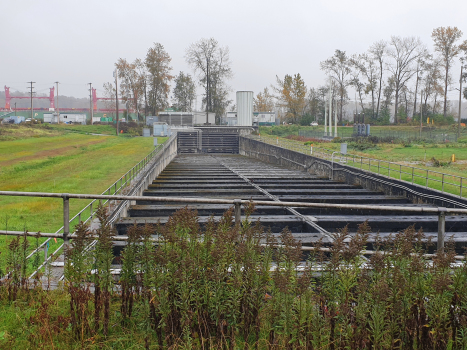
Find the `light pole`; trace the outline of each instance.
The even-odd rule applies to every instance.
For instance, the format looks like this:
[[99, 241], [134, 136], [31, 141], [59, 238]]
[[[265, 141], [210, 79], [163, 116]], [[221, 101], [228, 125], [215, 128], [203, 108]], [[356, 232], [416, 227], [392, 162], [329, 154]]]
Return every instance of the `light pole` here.
[[117, 81], [118, 75], [118, 70], [117, 68], [114, 72], [115, 82], [116, 104], [116, 133], [117, 137], [119, 133], [119, 123], [118, 98], [118, 79]]
[[465, 62], [464, 58], [461, 58], [461, 64], [460, 83], [459, 94], [459, 98], [458, 125], [457, 139], [459, 139], [460, 135], [461, 119], [462, 98], [462, 88], [463, 76], [463, 72], [464, 62]]

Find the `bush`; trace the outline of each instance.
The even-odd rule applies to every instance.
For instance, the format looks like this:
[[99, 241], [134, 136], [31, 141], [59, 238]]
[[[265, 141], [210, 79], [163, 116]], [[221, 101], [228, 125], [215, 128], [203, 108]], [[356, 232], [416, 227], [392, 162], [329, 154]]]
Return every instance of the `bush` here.
[[[248, 219], [254, 208], [251, 204], [245, 207], [246, 217], [241, 225], [233, 225], [233, 210], [228, 210], [218, 222], [212, 219], [202, 229], [194, 212], [186, 208], [176, 212], [164, 226], [134, 226], [129, 229], [127, 243], [123, 251], [119, 285], [110, 276], [110, 251], [113, 232], [108, 224], [104, 210], [98, 215], [101, 222], [94, 251], [86, 248], [91, 239], [88, 226], [80, 224], [67, 255], [65, 288], [48, 293], [39, 288], [33, 289], [22, 283], [21, 263], [27, 247], [21, 247], [26, 238], [18, 237], [10, 242], [8, 271], [11, 275], [0, 283], [0, 306], [6, 331], [0, 332], [0, 348], [33, 348], [82, 349], [86, 348], [231, 349], [465, 349], [467, 325], [467, 262], [456, 263], [453, 241], [448, 244], [443, 253], [428, 261], [424, 254], [431, 246], [423, 231], [410, 227], [386, 238], [378, 238], [374, 244], [374, 254], [362, 256], [372, 230], [367, 221], [361, 224], [353, 235], [346, 226], [333, 234], [333, 241], [324, 250], [321, 241], [317, 241], [307, 257], [303, 256], [301, 245], [286, 228], [275, 237], [258, 223], [253, 223]], [[155, 233], [159, 238], [156, 245], [151, 239]], [[55, 304], [50, 296], [57, 297], [61, 304]], [[15, 329], [10, 322], [18, 322]]]

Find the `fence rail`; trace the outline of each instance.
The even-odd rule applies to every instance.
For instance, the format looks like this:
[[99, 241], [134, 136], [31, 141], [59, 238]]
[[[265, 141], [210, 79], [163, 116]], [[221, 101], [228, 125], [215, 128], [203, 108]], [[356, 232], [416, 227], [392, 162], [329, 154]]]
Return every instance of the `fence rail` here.
[[[414, 212], [434, 213], [438, 215], [438, 249], [444, 249], [445, 223], [445, 217], [446, 213], [461, 214], [467, 214], [467, 209], [436, 207], [423, 207], [385, 206], [365, 205], [343, 204], [319, 203], [295, 202], [255, 201], [236, 199], [232, 200], [226, 199], [221, 199], [173, 197], [138, 196], [116, 195], [73, 194], [63, 193], [31, 192], [0, 191], [0, 196], [17, 196], [36, 197], [59, 198], [68, 201], [72, 199], [116, 200], [135, 201], [139, 200], [163, 202], [177, 202], [209, 204], [230, 204], [234, 206], [235, 220], [236, 224], [240, 224], [241, 220], [241, 216], [240, 205], [252, 203], [256, 205], [268, 206], [291, 207], [338, 208], [344, 208], [387, 211]], [[67, 245], [70, 238], [72, 239], [73, 235], [69, 235], [65, 229], [62, 238], [64, 242], [54, 254], [54, 255], [62, 248]], [[69, 206], [64, 205], [63, 210], [64, 222], [68, 216]], [[21, 233], [15, 232], [9, 233], [18, 236]], [[36, 271], [43, 267], [47, 261], [45, 261]], [[47, 234], [51, 237], [57, 237], [56, 234]], [[9, 234], [6, 232], [2, 234]]]
[[[371, 136], [375, 136], [379, 138], [390, 138], [404, 140], [420, 140], [418, 139], [430, 140], [438, 142], [457, 142], [457, 133], [453, 132], [448, 132], [440, 130], [434, 130], [431, 129], [427, 130], [422, 130], [422, 132], [416, 131], [401, 131], [381, 130], [371, 131]], [[298, 135], [299, 136], [314, 138], [324, 138], [326, 137], [331, 138], [335, 137], [346, 138], [351, 137], [356, 133], [352, 127], [347, 127], [343, 129], [339, 127], [337, 134], [334, 133], [334, 127], [331, 132], [325, 133], [324, 131], [314, 130], [299, 130]]]
[[[29, 259], [42, 249], [49, 243], [51, 239], [61, 236], [65, 241], [48, 257], [44, 261], [39, 268], [35, 271], [31, 277], [47, 263], [51, 259], [57, 255], [68, 243], [68, 237], [70, 230], [70, 226], [72, 227], [81, 222], [88, 223], [95, 216], [97, 208], [96, 201], [99, 200], [99, 204], [110, 207], [112, 202], [117, 200], [115, 196], [126, 193], [133, 182], [140, 178], [147, 165], [153, 161], [166, 146], [176, 138], [176, 133], [163, 143], [158, 145], [146, 156], [105, 190], [101, 194], [106, 197], [98, 199], [91, 196], [83, 199], [91, 199], [93, 200], [72, 217], [69, 217], [69, 199], [74, 197], [72, 194], [61, 194], [47, 193], [47, 195], [35, 196], [31, 197], [44, 197], [55, 198], [59, 197], [63, 199], [63, 221], [64, 225], [58, 229], [55, 233], [41, 235], [48, 238], [32, 251], [25, 259]], [[5, 230], [2, 235], [9, 234]], [[5, 193], [5, 191], [0, 192]]]
[[448, 193], [453, 194], [461, 198], [465, 198], [466, 193], [465, 188], [467, 185], [467, 178], [461, 176], [449, 174], [399, 163], [350, 154], [342, 154], [338, 151], [333, 150], [322, 147], [305, 146], [292, 140], [260, 136], [256, 136], [256, 138], [266, 143], [278, 146], [301, 153], [315, 156], [324, 159], [341, 163], [346, 165], [404, 181], [422, 186], [439, 190], [443, 193]]

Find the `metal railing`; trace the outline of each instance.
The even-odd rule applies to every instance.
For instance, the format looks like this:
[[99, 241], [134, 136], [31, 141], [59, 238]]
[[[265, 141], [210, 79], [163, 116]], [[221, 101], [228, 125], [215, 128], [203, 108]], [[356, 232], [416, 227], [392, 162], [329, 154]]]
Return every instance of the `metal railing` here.
[[[408, 165], [351, 154], [342, 154], [338, 151], [333, 150], [321, 147], [307, 146], [300, 144], [296, 141], [267, 136], [254, 136], [257, 140], [301, 153], [332, 161], [334, 159], [340, 163], [353, 167], [411, 183], [438, 190], [444, 193], [448, 193], [453, 194], [461, 198], [465, 197], [465, 188], [467, 184], [467, 178], [460, 176], [412, 166]], [[338, 154], [338, 156], [333, 157], [333, 154]]]
[[[257, 201], [236, 199], [222, 199], [183, 197], [131, 196], [125, 195], [105, 195], [83, 194], [54, 193], [40, 192], [30, 192], [0, 191], [0, 196], [20, 196], [31, 197], [54, 198], [60, 198], [65, 200], [76, 199], [111, 200], [136, 201], [179, 202], [203, 204], [223, 204], [234, 205], [235, 224], [239, 224], [241, 220], [241, 205], [250, 204], [265, 206], [305, 208], [319, 208], [358, 209], [370, 210], [424, 213], [432, 213], [438, 215], [438, 249], [444, 249], [445, 223], [445, 217], [446, 213], [457, 214], [467, 214], [467, 209], [438, 207], [423, 207], [389, 206], [346, 204], [318, 203], [296, 202]], [[52, 237], [61, 237], [64, 241], [64, 245], [68, 244], [69, 239], [73, 239], [73, 235], [69, 235], [65, 229], [62, 235], [56, 234], [46, 234]], [[64, 205], [63, 212], [65, 222], [68, 214], [69, 207]], [[0, 231], [1, 234], [20, 235], [24, 233], [18, 232], [9, 232]]]
[[[57, 230], [54, 234], [40, 235], [48, 238], [27, 255], [26, 259], [29, 259], [46, 246], [52, 239], [57, 237], [57, 235], [62, 237], [64, 241], [48, 258], [44, 258], [44, 262], [39, 267], [31, 276], [31, 278], [50, 260], [58, 256], [58, 254], [68, 242], [68, 237], [70, 230], [70, 226], [72, 227], [80, 222], [87, 223], [95, 216], [98, 205], [107, 206], [111, 211], [111, 202], [118, 200], [114, 197], [128, 191], [131, 184], [140, 178], [147, 165], [151, 163], [164, 149], [166, 145], [172, 143], [176, 138], [176, 132], [172, 136], [163, 143], [156, 146], [154, 150], [152, 151], [105, 190], [100, 194], [108, 196], [103, 200], [99, 199], [99, 203], [95, 203], [98, 199], [89, 197], [92, 201], [72, 217], [69, 217], [69, 198], [76, 198], [71, 194], [64, 193], [57, 195], [63, 199], [63, 219], [64, 225]], [[141, 181], [136, 187], [139, 189], [145, 182]], [[8, 234], [6, 231], [2, 234]]]
[[[440, 142], [457, 142], [457, 132], [448, 132], [444, 130], [430, 129], [428, 130], [422, 130], [421, 135], [419, 131], [403, 131], [381, 130], [371, 131], [370, 136], [374, 136], [380, 138], [387, 138], [403, 140], [430, 140]], [[334, 127], [330, 133], [319, 130], [298, 130], [298, 136], [313, 138], [326, 138], [331, 139], [335, 137], [346, 138], [354, 137], [355, 132], [353, 127], [339, 128], [337, 134], [334, 133]]]

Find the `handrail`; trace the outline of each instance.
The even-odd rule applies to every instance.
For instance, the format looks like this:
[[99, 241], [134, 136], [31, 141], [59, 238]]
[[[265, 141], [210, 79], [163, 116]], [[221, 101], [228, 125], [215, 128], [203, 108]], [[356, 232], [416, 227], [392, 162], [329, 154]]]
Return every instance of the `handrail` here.
[[[163, 143], [159, 145], [117, 180], [115, 182], [102, 192], [102, 194], [109, 194], [113, 193], [116, 194], [123, 190], [131, 181], [135, 179], [146, 166], [159, 152], [170, 139], [170, 138]], [[82, 222], [86, 223], [93, 218], [96, 211], [96, 207], [93, 208], [93, 204], [97, 201], [94, 199], [69, 220], [69, 224], [70, 224], [77, 219], [81, 222], [81, 215], [89, 208], [89, 216]], [[28, 255], [26, 259], [30, 258], [46, 245], [53, 237], [49, 237], [43, 242]], [[64, 230], [64, 226], [62, 226], [54, 233], [58, 234]], [[63, 246], [62, 244], [50, 257], [57, 253]], [[108, 200], [101, 204], [105, 205], [110, 201]], [[118, 185], [119, 181], [121, 185]]]
[[467, 209], [436, 207], [425, 207], [387, 206], [348, 204], [316, 203], [304, 202], [287, 202], [261, 201], [232, 199], [222, 199], [199, 197], [143, 196], [113, 195], [77, 194], [39, 192], [1, 191], [0, 196], [20, 196], [31, 197], [60, 198], [67, 197], [71, 199], [107, 199], [118, 200], [141, 201], [176, 202], [182, 201], [188, 203], [213, 204], [247, 204], [252, 203], [256, 205], [269, 206], [309, 207], [322, 208], [341, 208], [391, 211], [412, 212], [423, 212], [438, 213], [440, 212], [462, 214], [467, 214]]
[[[441, 192], [454, 194], [460, 198], [464, 197], [467, 178], [457, 175], [444, 173], [428, 169], [421, 168], [388, 161], [351, 154], [346, 154], [323, 147], [314, 147], [310, 148], [295, 144], [291, 141], [277, 138], [275, 141], [273, 137], [258, 136], [257, 140], [291, 150], [306, 154], [311, 154], [319, 158], [326, 159], [332, 159], [332, 153], [337, 153], [341, 154], [341, 161], [345, 162], [348, 166], [366, 170], [390, 177], [394, 178], [414, 184], [416, 179], [421, 179], [422, 184], [428, 189], [430, 182], [441, 183]], [[401, 177], [404, 173], [412, 181], [407, 181]], [[455, 187], [450, 191], [446, 190], [448, 186]], [[430, 173], [437, 177], [429, 177]], [[382, 173], [382, 171], [387, 171], [387, 175]], [[450, 177], [453, 181], [447, 181]], [[256, 138], [253, 136], [247, 136], [251, 138]], [[421, 175], [422, 172], [426, 175]]]

